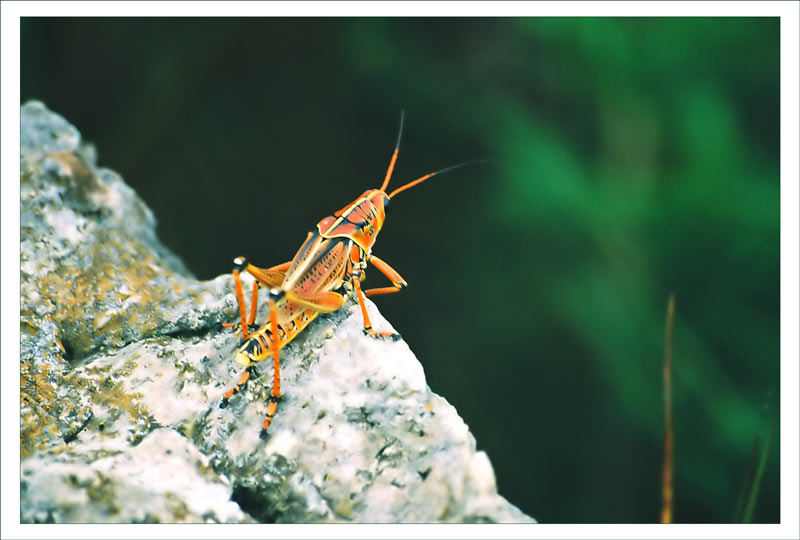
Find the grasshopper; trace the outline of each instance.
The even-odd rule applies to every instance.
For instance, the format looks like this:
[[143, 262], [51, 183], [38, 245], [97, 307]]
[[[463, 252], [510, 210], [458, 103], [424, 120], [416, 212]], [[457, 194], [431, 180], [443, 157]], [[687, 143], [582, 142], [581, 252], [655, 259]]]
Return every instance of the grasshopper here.
[[[244, 371], [237, 384], [224, 395], [219, 407], [226, 408], [231, 397], [243, 388], [251, 376], [254, 365], [272, 355], [273, 383], [268, 401], [267, 414], [260, 433], [262, 439], [267, 439], [267, 431], [275, 415], [281, 396], [280, 369], [280, 349], [293, 339], [320, 314], [337, 311], [353, 293], [360, 306], [363, 319], [363, 330], [366, 335], [381, 339], [400, 340], [400, 334], [373, 330], [363, 297], [395, 293], [406, 287], [407, 283], [398, 272], [383, 260], [372, 254], [372, 249], [383, 225], [390, 200], [399, 193], [417, 185], [433, 176], [469, 164], [464, 163], [426, 174], [390, 192], [386, 192], [398, 156], [404, 115], [401, 115], [398, 137], [383, 183], [379, 189], [369, 189], [352, 202], [333, 214], [322, 219], [308, 235], [292, 260], [269, 268], [259, 268], [249, 263], [245, 257], [234, 258], [233, 275], [240, 316], [240, 324], [223, 323], [229, 327], [241, 327], [242, 339], [236, 353], [236, 362]], [[361, 290], [367, 264], [371, 264], [391, 281], [391, 286]], [[259, 287], [267, 288], [270, 321], [256, 329], [254, 325]], [[247, 316], [241, 279], [241, 272], [247, 272], [254, 277], [250, 312]]]

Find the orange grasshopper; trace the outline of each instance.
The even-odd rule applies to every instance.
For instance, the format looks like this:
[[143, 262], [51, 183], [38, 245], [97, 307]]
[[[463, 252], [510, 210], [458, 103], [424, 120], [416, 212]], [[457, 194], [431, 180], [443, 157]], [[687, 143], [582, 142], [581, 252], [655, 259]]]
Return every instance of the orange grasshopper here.
[[[224, 395], [220, 407], [226, 407], [231, 397], [242, 389], [251, 376], [253, 365], [273, 355], [273, 383], [268, 403], [267, 414], [260, 433], [260, 438], [265, 439], [281, 397], [280, 372], [280, 350], [300, 333], [318, 314], [336, 311], [354, 291], [363, 315], [364, 333], [372, 337], [399, 340], [399, 334], [374, 331], [363, 298], [397, 292], [408, 284], [389, 264], [372, 254], [372, 248], [384, 223], [386, 209], [394, 196], [436, 175], [467, 164], [461, 164], [427, 174], [392, 191], [386, 192], [398, 155], [404, 120], [401, 114], [399, 134], [381, 189], [368, 189], [353, 202], [317, 223], [316, 229], [310, 232], [292, 260], [267, 269], [254, 266], [243, 257], [234, 258], [233, 274], [240, 315], [240, 324], [223, 323], [229, 327], [241, 326], [243, 340], [237, 350], [236, 361], [245, 370], [237, 384]], [[371, 263], [391, 281], [392, 286], [361, 290], [367, 263]], [[268, 290], [269, 322], [251, 332], [255, 320], [259, 285]], [[247, 318], [240, 275], [244, 270], [254, 277], [250, 312]]]

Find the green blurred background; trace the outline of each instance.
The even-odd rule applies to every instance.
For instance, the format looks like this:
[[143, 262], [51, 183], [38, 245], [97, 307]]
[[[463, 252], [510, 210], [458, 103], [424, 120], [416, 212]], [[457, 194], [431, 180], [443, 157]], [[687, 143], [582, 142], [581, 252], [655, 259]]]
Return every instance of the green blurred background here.
[[[232, 257], [242, 254], [263, 267], [288, 260], [317, 221], [381, 182], [395, 141], [400, 110], [406, 110], [406, 128], [393, 186], [466, 159], [485, 158], [489, 163], [446, 174], [396, 197], [375, 250], [411, 283], [402, 294], [376, 298], [376, 303], [423, 362], [430, 387], [454, 404], [495, 466], [500, 493], [542, 522], [656, 522], [659, 516], [663, 423], [661, 378], [666, 301], [672, 291], [677, 299], [674, 341], [675, 464], [676, 522], [731, 522], [752, 460], [751, 452], [768, 392], [777, 429], [779, 393], [779, 20], [774, 18], [644, 18], [150, 19], [34, 18], [22, 20], [22, 99], [39, 99], [74, 123], [98, 148], [100, 164], [118, 170], [156, 212], [160, 237], [203, 280], [230, 271]], [[779, 433], [775, 430], [753, 520], [779, 521]], [[385, 281], [372, 269], [367, 283], [379, 286]]]

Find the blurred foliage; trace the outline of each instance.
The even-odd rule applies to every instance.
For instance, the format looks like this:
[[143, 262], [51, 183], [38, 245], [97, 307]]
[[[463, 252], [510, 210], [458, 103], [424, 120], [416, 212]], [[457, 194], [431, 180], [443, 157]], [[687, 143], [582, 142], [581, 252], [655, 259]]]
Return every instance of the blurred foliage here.
[[[34, 19], [22, 23], [22, 97], [40, 99], [75, 123], [100, 151], [100, 162], [120, 171], [155, 211], [161, 237], [203, 279], [229, 271], [232, 257], [242, 254], [266, 267], [289, 259], [314, 223], [381, 181], [395, 137], [400, 109], [407, 110], [406, 130], [393, 185], [466, 159], [487, 158], [490, 164], [461, 169], [397, 196], [375, 250], [410, 282], [404, 293], [375, 300], [424, 363], [430, 386], [456, 406], [495, 465], [501, 494], [543, 522], [657, 522], [663, 427], [661, 373], [665, 305], [671, 291], [678, 298], [674, 337], [675, 522], [731, 522], [751, 460], [750, 455], [767, 391], [779, 403], [779, 21], [769, 18], [313, 19]], [[779, 522], [779, 434], [776, 424], [752, 521]], [[373, 270], [369, 283], [382, 283]]]

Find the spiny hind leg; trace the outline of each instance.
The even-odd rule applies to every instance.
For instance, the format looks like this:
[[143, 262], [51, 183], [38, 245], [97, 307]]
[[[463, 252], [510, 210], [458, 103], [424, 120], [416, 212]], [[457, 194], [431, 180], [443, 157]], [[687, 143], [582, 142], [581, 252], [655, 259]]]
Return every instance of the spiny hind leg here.
[[352, 281], [362, 313], [364, 327], [363, 330], [366, 335], [381, 339], [390, 339], [393, 341], [397, 341], [401, 339], [400, 334], [392, 332], [379, 332], [373, 329], [367, 310], [363, 294], [360, 283], [360, 275], [354, 275]]
[[244, 371], [242, 375], [236, 385], [227, 392], [224, 396], [219, 406], [221, 408], [226, 408], [229, 404], [229, 399], [242, 390], [252, 375], [252, 366], [248, 366]]
[[[286, 270], [291, 266], [292, 260], [267, 269], [263, 269], [249, 264], [245, 258], [240, 256], [234, 259], [233, 275], [235, 282], [235, 289], [240, 315], [240, 323], [222, 323], [222, 327], [242, 328], [242, 339], [248, 339], [257, 327], [254, 323], [256, 316], [259, 284], [271, 287], [279, 287], [283, 280]], [[252, 292], [249, 316], [245, 318], [246, 309], [240, 275], [242, 271], [246, 271], [255, 277]]]
[[227, 328], [233, 328], [235, 332], [242, 328], [242, 339], [248, 339], [258, 327], [254, 323], [257, 308], [258, 288], [258, 282], [254, 280], [251, 301], [251, 308], [249, 317], [245, 320], [245, 308], [240, 276], [238, 271], [234, 269], [234, 273], [237, 301], [239, 307], [240, 317], [240, 323], [234, 323], [224, 322], [220, 324]]
[[267, 407], [267, 414], [258, 437], [265, 441], [268, 436], [268, 430], [277, 411], [277, 406], [281, 399], [280, 368], [280, 336], [278, 330], [278, 326], [276, 302], [285, 293], [278, 289], [272, 288], [269, 293], [270, 318], [271, 336], [270, 345], [273, 361], [273, 383]]

